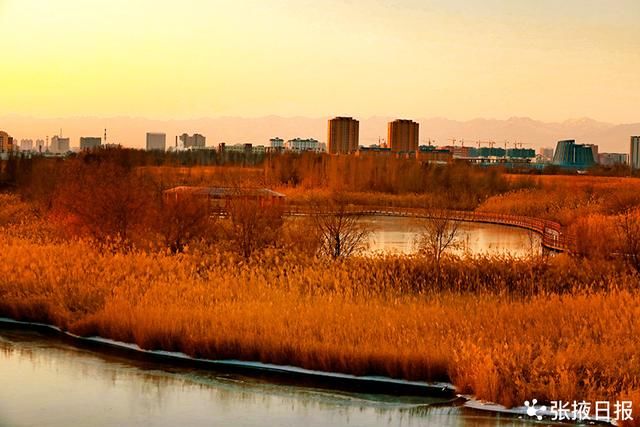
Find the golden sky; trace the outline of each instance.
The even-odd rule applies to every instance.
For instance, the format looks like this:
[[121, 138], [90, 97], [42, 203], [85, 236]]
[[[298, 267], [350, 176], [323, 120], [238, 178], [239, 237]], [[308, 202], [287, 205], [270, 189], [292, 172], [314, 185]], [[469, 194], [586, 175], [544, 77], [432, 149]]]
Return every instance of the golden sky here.
[[343, 114], [365, 117], [375, 115], [418, 117], [439, 116], [458, 119], [528, 116], [543, 120], [558, 120], [586, 116], [617, 123], [640, 121], [640, 0], [631, 0], [140, 0], [0, 0], [0, 114], [25, 114], [38, 116], [119, 115], [173, 118], [216, 116], [325, 116]]

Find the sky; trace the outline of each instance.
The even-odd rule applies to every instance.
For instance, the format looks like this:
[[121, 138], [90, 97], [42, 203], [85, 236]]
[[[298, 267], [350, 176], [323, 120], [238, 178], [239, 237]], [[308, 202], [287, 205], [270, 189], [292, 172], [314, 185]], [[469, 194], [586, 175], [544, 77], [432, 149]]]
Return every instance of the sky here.
[[525, 116], [554, 122], [583, 116], [614, 123], [640, 122], [640, 0], [153, 0], [0, 0], [0, 115], [18, 114], [41, 117], [124, 116], [176, 119], [229, 116], [252, 117], [271, 115], [321, 117], [337, 115], [410, 117], [443, 117], [460, 120]]

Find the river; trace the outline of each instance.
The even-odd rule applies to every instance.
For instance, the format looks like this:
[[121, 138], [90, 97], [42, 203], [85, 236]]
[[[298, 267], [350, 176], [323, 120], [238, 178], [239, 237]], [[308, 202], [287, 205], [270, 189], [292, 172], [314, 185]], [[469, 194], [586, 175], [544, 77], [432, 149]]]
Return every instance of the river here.
[[436, 406], [439, 400], [434, 398], [385, 396], [338, 392], [261, 380], [257, 377], [181, 367], [147, 360], [143, 361], [70, 345], [60, 338], [25, 329], [7, 329], [0, 326], [0, 427], [135, 426], [320, 426], [530, 426], [532, 422], [452, 405]]

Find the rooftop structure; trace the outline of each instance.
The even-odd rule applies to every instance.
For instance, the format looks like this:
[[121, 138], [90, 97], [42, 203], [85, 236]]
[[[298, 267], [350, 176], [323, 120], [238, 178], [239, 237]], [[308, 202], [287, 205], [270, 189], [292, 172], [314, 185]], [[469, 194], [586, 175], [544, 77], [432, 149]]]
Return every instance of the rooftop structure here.
[[284, 194], [265, 188], [244, 188], [222, 187], [186, 186], [179, 186], [164, 191], [164, 197], [170, 199], [174, 198], [179, 199], [187, 197], [203, 198], [208, 200], [207, 208], [214, 213], [223, 213], [228, 210], [234, 200], [247, 200], [257, 202], [262, 206], [278, 206], [283, 204], [286, 198]]

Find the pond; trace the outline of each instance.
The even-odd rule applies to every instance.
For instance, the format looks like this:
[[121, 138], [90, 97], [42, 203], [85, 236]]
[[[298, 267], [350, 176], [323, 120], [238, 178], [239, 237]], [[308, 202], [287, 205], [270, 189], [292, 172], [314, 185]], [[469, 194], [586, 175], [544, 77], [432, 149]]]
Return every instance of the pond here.
[[[459, 254], [466, 252], [475, 255], [483, 254], [492, 255], [508, 255], [516, 257], [522, 257], [532, 254], [539, 254], [542, 250], [540, 236], [527, 230], [508, 226], [481, 223], [459, 222], [457, 241], [458, 245], [452, 252]], [[363, 217], [363, 221], [373, 230], [369, 238], [368, 253], [380, 252], [404, 254], [409, 254], [417, 251], [417, 240], [423, 227], [421, 221], [426, 221], [413, 218], [381, 216]]]

